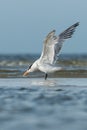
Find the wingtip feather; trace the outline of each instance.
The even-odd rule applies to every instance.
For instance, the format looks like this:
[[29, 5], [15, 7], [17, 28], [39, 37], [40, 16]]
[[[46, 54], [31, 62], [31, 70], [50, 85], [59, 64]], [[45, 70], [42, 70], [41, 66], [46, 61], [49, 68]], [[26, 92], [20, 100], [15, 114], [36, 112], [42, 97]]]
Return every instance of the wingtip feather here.
[[75, 27], [79, 26], [79, 23], [81, 22], [78, 22], [74, 24], [74, 28]]

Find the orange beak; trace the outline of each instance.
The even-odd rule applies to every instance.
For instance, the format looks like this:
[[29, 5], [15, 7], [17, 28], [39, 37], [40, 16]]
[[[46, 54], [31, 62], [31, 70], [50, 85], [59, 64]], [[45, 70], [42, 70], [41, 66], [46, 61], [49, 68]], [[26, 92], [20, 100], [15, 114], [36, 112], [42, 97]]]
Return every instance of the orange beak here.
[[24, 76], [26, 76], [30, 73], [27, 71], [25, 71], [23, 75]]

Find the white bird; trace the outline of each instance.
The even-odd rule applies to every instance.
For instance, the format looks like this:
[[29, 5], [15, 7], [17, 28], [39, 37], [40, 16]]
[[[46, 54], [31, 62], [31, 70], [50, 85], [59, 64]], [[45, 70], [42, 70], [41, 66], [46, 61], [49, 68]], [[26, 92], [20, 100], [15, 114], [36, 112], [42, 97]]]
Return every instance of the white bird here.
[[63, 43], [66, 39], [71, 38], [76, 28], [79, 24], [79, 22], [78, 22], [74, 24], [68, 28], [67, 29], [57, 36], [55, 36], [55, 30], [51, 31], [46, 37], [44, 41], [42, 54], [41, 54], [40, 58], [36, 60], [33, 64], [29, 66], [28, 70], [22, 75], [25, 76], [31, 72], [33, 72], [37, 70], [41, 71], [45, 73], [45, 80], [46, 80], [49, 73], [54, 73], [52, 72], [58, 71], [62, 69], [62, 67], [59, 67], [55, 65], [55, 64], [58, 59], [59, 53], [63, 44]]

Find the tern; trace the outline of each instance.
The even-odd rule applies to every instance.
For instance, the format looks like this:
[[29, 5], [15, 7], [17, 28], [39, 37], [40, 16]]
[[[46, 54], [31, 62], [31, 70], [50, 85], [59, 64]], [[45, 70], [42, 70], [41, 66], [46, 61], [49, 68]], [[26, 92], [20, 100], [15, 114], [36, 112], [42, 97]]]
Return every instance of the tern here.
[[78, 22], [74, 24], [61, 33], [57, 36], [55, 34], [55, 30], [51, 31], [46, 37], [44, 41], [42, 53], [39, 59], [37, 59], [34, 63], [30, 65], [28, 69], [24, 72], [23, 76], [25, 76], [29, 74], [31, 72], [37, 71], [37, 70], [41, 71], [45, 73], [45, 80], [46, 80], [49, 73], [52, 73], [57, 71], [62, 70], [62, 67], [60, 67], [56, 65], [56, 61], [58, 60], [59, 54], [60, 51], [65, 40], [71, 38], [73, 34], [74, 33], [76, 28], [79, 24], [79, 22]]

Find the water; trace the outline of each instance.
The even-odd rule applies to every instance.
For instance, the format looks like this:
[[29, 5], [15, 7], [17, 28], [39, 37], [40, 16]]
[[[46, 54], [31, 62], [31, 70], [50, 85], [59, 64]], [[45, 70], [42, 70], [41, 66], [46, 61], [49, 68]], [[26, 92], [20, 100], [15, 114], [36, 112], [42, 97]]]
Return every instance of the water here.
[[[33, 63], [38, 57], [39, 59], [39, 55], [0, 55], [0, 78], [17, 77], [22, 77], [23, 72], [27, 69], [29, 65]], [[59, 72], [53, 73], [55, 74], [50, 74], [49, 77], [85, 77], [86, 79], [87, 75], [87, 55], [60, 55], [58, 64], [64, 68], [64, 70]], [[42, 77], [44, 76], [43, 73], [38, 72], [36, 73], [32, 73], [30, 77]]]
[[33, 61], [39, 57], [39, 55], [7, 55], [9, 56], [4, 55], [0, 55], [0, 130], [55, 130], [87, 130], [87, 55], [61, 55], [59, 60], [59, 65], [61, 65], [65, 70], [49, 75], [48, 79], [45, 82], [44, 78], [44, 74], [39, 72], [34, 73], [29, 75], [27, 79], [22, 76], [23, 73]]

